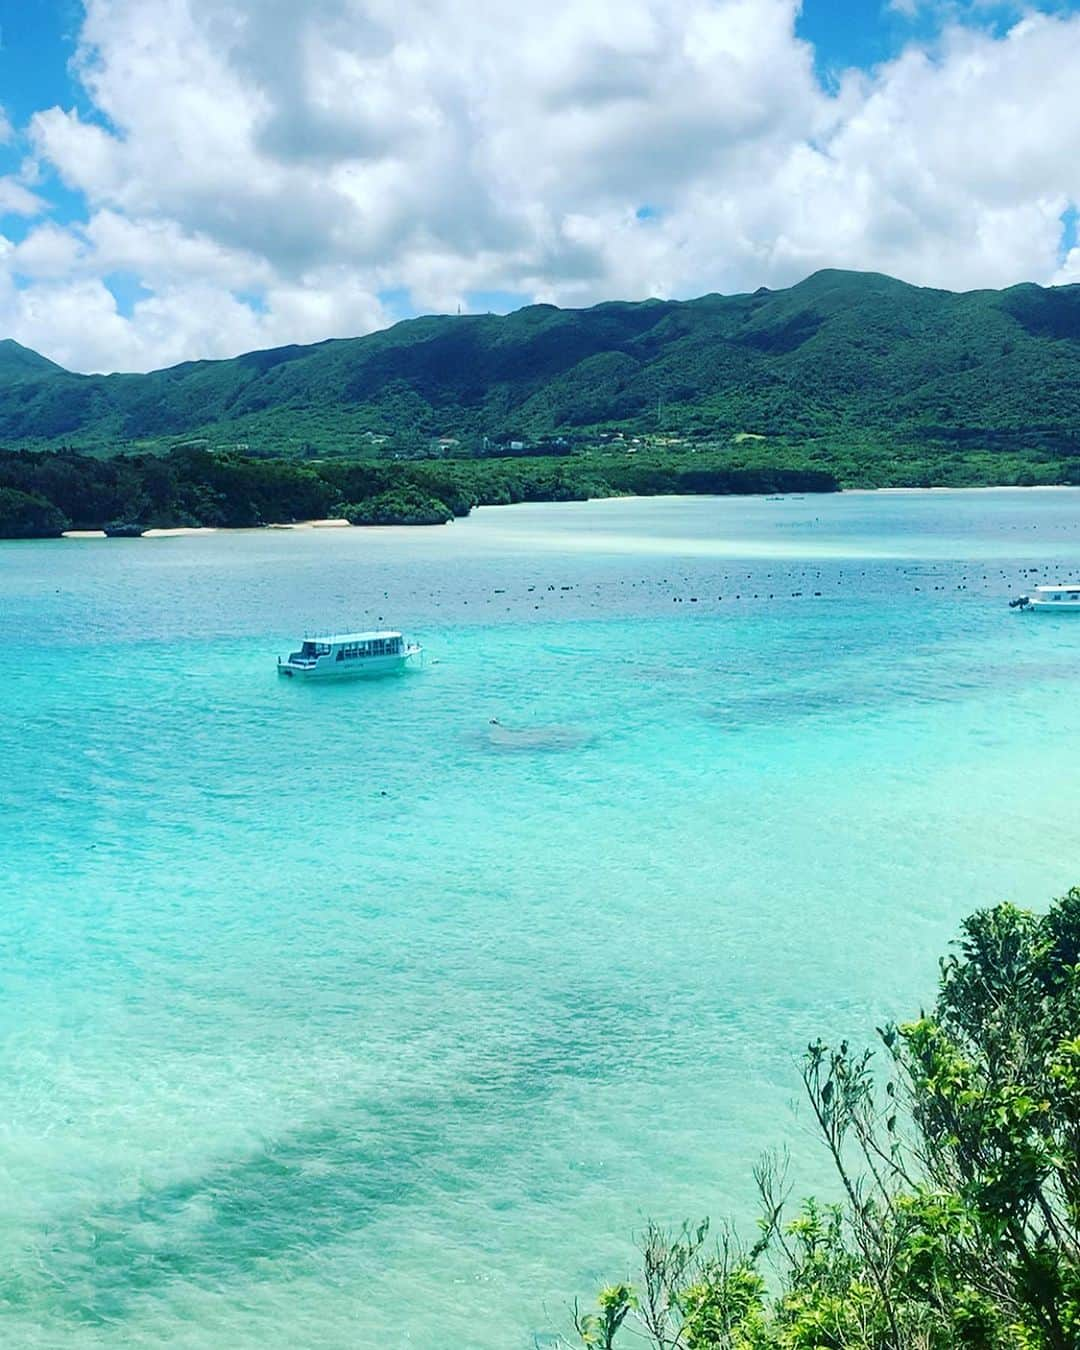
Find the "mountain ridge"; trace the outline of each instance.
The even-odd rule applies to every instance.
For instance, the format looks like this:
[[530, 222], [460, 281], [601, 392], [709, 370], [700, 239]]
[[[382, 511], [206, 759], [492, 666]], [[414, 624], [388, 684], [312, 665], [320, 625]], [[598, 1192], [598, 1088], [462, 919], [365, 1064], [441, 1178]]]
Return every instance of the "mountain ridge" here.
[[1080, 424], [1080, 286], [1043, 287], [1027, 282], [1001, 290], [950, 291], [912, 285], [881, 273], [822, 269], [789, 288], [678, 300], [606, 301], [583, 310], [533, 304], [507, 315], [417, 316], [365, 336], [261, 349], [228, 359], [191, 361], [143, 374], [88, 375], [71, 372], [9, 339], [0, 341], [0, 445], [8, 449], [71, 446], [97, 451], [166, 448], [189, 437], [224, 448], [241, 445], [268, 453], [355, 454], [373, 437], [444, 437], [474, 443], [626, 431], [722, 438], [746, 432], [787, 440], [860, 437], [902, 443], [1050, 445], [1069, 452]]

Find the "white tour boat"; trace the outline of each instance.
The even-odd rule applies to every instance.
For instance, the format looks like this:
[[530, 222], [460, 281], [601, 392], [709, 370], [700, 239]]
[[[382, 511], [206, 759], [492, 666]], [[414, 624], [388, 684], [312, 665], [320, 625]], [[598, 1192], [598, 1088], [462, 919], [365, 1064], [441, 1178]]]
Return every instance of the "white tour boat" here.
[[1038, 585], [1029, 594], [1018, 597], [1009, 602], [1010, 608], [1048, 613], [1076, 612], [1080, 614], [1080, 584], [1070, 583]]
[[339, 678], [378, 675], [401, 671], [421, 655], [422, 649], [419, 644], [407, 642], [401, 633], [396, 631], [369, 631], [343, 634], [305, 636], [299, 649], [285, 658], [278, 658], [278, 675], [293, 678], [309, 679]]

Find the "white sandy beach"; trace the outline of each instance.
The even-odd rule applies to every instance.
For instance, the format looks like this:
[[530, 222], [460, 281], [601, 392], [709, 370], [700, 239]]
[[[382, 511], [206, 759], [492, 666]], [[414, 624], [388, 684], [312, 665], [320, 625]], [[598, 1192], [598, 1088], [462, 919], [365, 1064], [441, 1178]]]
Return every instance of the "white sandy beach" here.
[[154, 528], [143, 531], [141, 538], [158, 538], [181, 537], [217, 533], [216, 527], [177, 527], [173, 528]]
[[342, 528], [353, 528], [348, 520], [341, 518], [326, 518], [287, 523], [270, 523], [261, 528], [276, 530], [296, 530]]

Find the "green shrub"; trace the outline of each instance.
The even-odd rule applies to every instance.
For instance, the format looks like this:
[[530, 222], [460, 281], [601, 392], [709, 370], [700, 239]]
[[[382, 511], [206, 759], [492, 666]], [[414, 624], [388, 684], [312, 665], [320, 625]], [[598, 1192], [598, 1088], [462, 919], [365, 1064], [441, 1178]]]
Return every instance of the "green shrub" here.
[[[815, 1122], [835, 1169], [843, 1202], [829, 1207], [807, 1201], [792, 1218], [785, 1215], [786, 1184], [768, 1160], [756, 1172], [763, 1208], [759, 1239], [746, 1250], [729, 1237], [710, 1249], [705, 1225], [671, 1234], [650, 1225], [644, 1244], [641, 1283], [615, 1286], [602, 1293], [599, 1312], [574, 1317], [581, 1343], [689, 1350], [1076, 1350], [1080, 1343], [1080, 889], [1073, 889], [1042, 917], [1003, 904], [967, 920], [956, 952], [943, 961], [939, 996], [933, 1012], [879, 1032], [888, 1076], [882, 1085], [872, 1074], [873, 1054], [815, 1042], [807, 1049], [802, 1076]], [[775, 1277], [769, 1289], [759, 1268], [767, 1262]]]
[[405, 484], [362, 502], [343, 507], [343, 516], [355, 525], [440, 525], [448, 523], [453, 519], [453, 513], [444, 502], [411, 484]]
[[69, 527], [70, 522], [56, 506], [38, 494], [0, 487], [0, 538], [37, 538], [56, 537]]

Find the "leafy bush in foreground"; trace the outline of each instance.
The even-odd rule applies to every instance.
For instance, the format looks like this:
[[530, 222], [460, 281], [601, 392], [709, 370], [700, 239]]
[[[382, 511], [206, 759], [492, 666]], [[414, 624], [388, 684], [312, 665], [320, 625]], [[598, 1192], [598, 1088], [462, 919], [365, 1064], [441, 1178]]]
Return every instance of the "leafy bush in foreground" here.
[[1073, 889], [1042, 918], [1005, 904], [968, 919], [956, 952], [942, 961], [939, 996], [933, 1012], [879, 1032], [889, 1073], [881, 1091], [872, 1073], [872, 1053], [814, 1043], [807, 1050], [802, 1077], [818, 1130], [832, 1158], [844, 1200], [831, 1206], [808, 1201], [793, 1217], [787, 1217], [783, 1181], [767, 1159], [755, 1175], [764, 1205], [760, 1237], [746, 1249], [729, 1234], [710, 1245], [706, 1225], [672, 1234], [651, 1226], [645, 1235], [641, 1281], [603, 1289], [595, 1311], [576, 1313], [579, 1343], [608, 1350], [637, 1343], [665, 1350], [1075, 1350], [1080, 1343], [1080, 889]]

